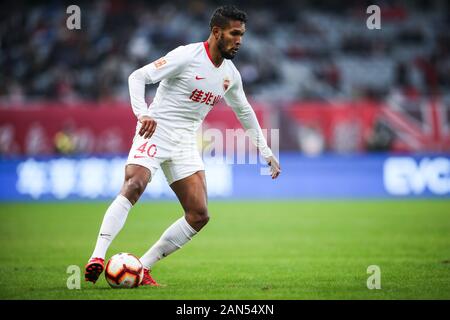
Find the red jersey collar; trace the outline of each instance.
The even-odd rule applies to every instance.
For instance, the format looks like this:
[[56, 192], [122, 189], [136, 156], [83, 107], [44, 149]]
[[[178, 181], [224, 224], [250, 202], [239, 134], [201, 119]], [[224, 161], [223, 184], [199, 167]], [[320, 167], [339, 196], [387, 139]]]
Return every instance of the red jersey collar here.
[[208, 56], [208, 57], [213, 65], [217, 68], [219, 68], [223, 63], [223, 60], [221, 64], [221, 65], [217, 66], [214, 63], [210, 54], [209, 47], [209, 45], [207, 41], [203, 42], [206, 52]]

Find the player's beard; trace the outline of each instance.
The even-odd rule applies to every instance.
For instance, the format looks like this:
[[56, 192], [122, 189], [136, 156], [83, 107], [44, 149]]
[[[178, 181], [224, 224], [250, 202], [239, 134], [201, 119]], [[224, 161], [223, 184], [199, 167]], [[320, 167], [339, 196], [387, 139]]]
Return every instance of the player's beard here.
[[226, 51], [226, 44], [223, 37], [221, 36], [218, 41], [218, 48], [221, 55], [224, 59], [230, 59], [230, 60], [234, 58], [235, 56], [236, 55], [230, 52]]

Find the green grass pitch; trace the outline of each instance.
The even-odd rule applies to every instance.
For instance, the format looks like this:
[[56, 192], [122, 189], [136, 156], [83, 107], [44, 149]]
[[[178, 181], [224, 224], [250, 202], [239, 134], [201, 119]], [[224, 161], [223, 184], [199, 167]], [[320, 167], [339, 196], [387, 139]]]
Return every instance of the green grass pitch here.
[[[0, 268], [0, 299], [296, 299], [450, 299], [450, 201], [438, 200], [407, 200], [401, 201], [368, 201], [210, 202], [211, 223], [186, 246], [160, 262], [154, 267], [153, 276], [166, 287], [161, 288], [143, 287], [129, 290], [111, 289], [102, 275], [96, 285], [81, 281], [81, 290], [70, 290], [66, 287], [68, 266], [77, 265], [82, 269], [92, 251], [100, 223], [109, 203], [58, 203], [0, 204], [0, 239], [1, 243]], [[182, 212], [178, 202], [147, 202], [138, 204], [131, 212], [124, 228], [108, 251], [108, 257], [119, 252], [130, 252], [140, 256]], [[381, 290], [367, 289], [368, 265], [378, 265], [381, 270]]]

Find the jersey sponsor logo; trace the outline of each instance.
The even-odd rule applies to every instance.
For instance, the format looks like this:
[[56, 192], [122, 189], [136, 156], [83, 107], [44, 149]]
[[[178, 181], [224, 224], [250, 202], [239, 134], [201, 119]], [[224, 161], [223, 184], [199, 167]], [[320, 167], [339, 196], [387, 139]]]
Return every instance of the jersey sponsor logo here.
[[217, 104], [221, 98], [221, 96], [219, 95], [215, 95], [211, 92], [203, 92], [205, 91], [198, 89], [194, 89], [196, 90], [193, 90], [189, 99], [195, 102], [208, 105], [213, 106]]
[[201, 77], [197, 76], [195, 78], [196, 80], [200, 80], [205, 79], [205, 77]]
[[161, 58], [153, 62], [154, 65], [157, 69], [161, 67], [167, 63], [167, 61], [163, 58]]

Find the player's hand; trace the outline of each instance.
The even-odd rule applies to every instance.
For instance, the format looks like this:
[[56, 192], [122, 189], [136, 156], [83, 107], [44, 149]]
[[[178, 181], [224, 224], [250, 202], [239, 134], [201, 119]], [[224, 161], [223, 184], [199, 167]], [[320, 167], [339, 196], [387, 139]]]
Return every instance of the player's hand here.
[[139, 121], [142, 125], [139, 132], [139, 135], [144, 137], [146, 139], [151, 137], [156, 129], [157, 124], [155, 120], [153, 118], [144, 115], [139, 117]]
[[275, 156], [270, 156], [270, 157], [266, 159], [266, 160], [271, 168], [271, 175], [272, 179], [276, 179], [279, 175], [281, 172], [280, 164]]

